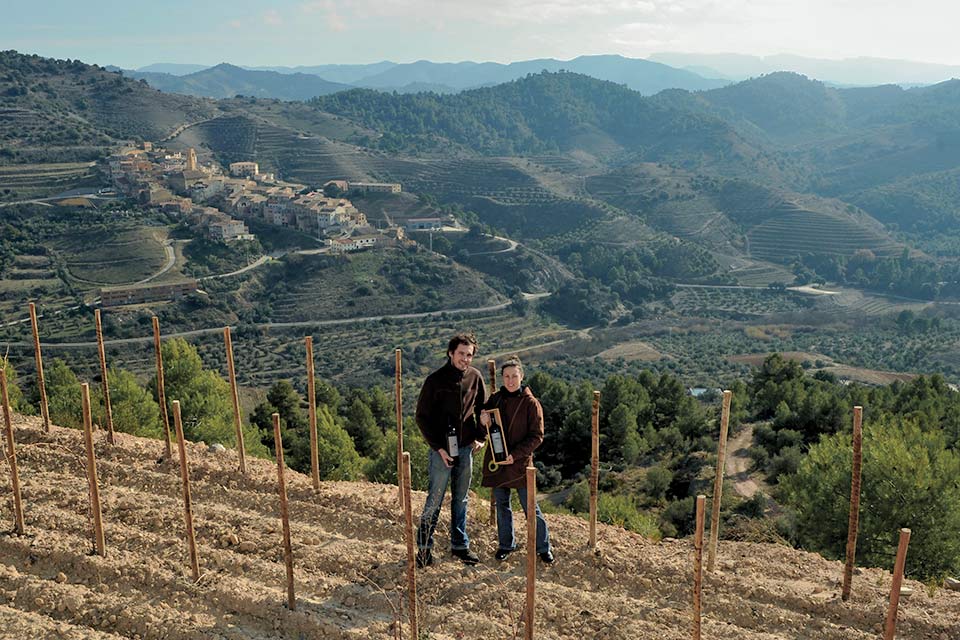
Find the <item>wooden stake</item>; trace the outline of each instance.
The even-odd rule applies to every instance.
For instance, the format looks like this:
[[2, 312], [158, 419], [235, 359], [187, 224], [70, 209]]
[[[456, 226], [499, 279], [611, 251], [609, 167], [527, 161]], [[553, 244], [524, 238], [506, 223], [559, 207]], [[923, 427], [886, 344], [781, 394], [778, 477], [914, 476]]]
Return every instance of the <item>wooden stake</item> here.
[[319, 491], [320, 487], [318, 440], [316, 405], [314, 360], [312, 336], [306, 336], [305, 341], [307, 377], [307, 384], [310, 446], [311, 452], [311, 474], [314, 491]]
[[282, 437], [280, 429], [280, 417], [278, 413], [272, 413], [275, 441], [276, 457], [278, 469], [278, 488], [280, 500], [282, 526], [283, 534], [283, 547], [287, 581], [287, 603], [290, 610], [296, 610], [296, 603], [294, 587], [293, 561], [285, 477], [285, 470]]
[[90, 505], [93, 523], [95, 553], [101, 556], [105, 556], [105, 540], [103, 526], [93, 439], [92, 424], [89, 390], [89, 384], [82, 382], [81, 387], [85, 445], [86, 449]]
[[537, 525], [536, 518], [536, 468], [529, 465], [526, 469], [526, 489], [527, 507], [526, 512], [527, 528], [526, 571], [526, 598], [525, 621], [525, 640], [532, 640], [534, 636], [535, 601], [536, 565], [536, 529]]
[[897, 612], [903, 578], [905, 561], [911, 532], [909, 528], [901, 528], [900, 533], [897, 554], [895, 564], [890, 596], [890, 602], [885, 624], [884, 631], [883, 640], [894, 640], [896, 631], [896, 624]]
[[729, 417], [732, 392], [726, 389], [723, 393], [719, 444], [712, 505], [710, 537], [709, 541], [707, 569], [708, 573], [713, 573], [718, 542], [720, 507], [722, 494], [725, 460], [725, 453], [728, 433]]
[[694, 582], [693, 605], [693, 640], [700, 640], [701, 636], [702, 581], [703, 539], [705, 512], [705, 495], [698, 495], [696, 499], [696, 528], [694, 544]]
[[589, 507], [590, 511], [589, 530], [589, 547], [595, 554], [597, 550], [597, 511], [599, 464], [599, 412], [601, 391], [593, 391], [591, 439], [591, 466]]
[[180, 404], [179, 400], [172, 400], [172, 407], [179, 453], [182, 484], [182, 491], [184, 503], [184, 514], [187, 539], [189, 550], [193, 581], [196, 582], [200, 579], [198, 555], [196, 546], [188, 464], [181, 417]]
[[407, 551], [407, 572], [408, 604], [411, 640], [420, 640], [417, 601], [416, 570], [416, 554], [413, 525], [413, 518], [411, 498], [411, 478], [412, 474], [409, 452], [402, 452], [402, 479], [401, 484], [404, 496], [403, 500], [405, 517], [405, 540]]
[[[490, 387], [487, 393], [487, 400], [496, 391], [497, 385], [496, 362], [494, 359], [488, 359], [487, 363], [490, 382]], [[494, 498], [493, 490], [491, 487], [490, 494], [489, 524], [493, 526], [496, 522], [497, 512], [496, 502]]]
[[404, 509], [405, 501], [405, 495], [402, 484], [403, 468], [403, 427], [402, 404], [402, 350], [398, 347], [395, 351], [395, 408], [397, 432], [397, 474], [400, 505]]
[[854, 567], [858, 532], [862, 461], [862, 406], [854, 406], [852, 450], [852, 476], [850, 506], [848, 525], [848, 535], [846, 549], [846, 560], [844, 570], [842, 590], [842, 600], [847, 601], [850, 596], [853, 571]]
[[161, 347], [159, 323], [157, 316], [153, 316], [152, 321], [154, 337], [154, 342], [156, 358], [157, 382], [157, 393], [159, 406], [164, 429], [165, 447], [165, 456], [168, 458], [172, 456], [172, 451], [169, 421], [165, 397], [164, 380], [164, 374]]
[[46, 391], [41, 349], [39, 338], [38, 324], [35, 303], [29, 302], [29, 313], [31, 321], [35, 353], [35, 360], [37, 372], [37, 382], [40, 399], [40, 407], [43, 423], [43, 428], [44, 432], [49, 432], [51, 427]]
[[14, 523], [14, 531], [21, 535], [25, 533], [25, 528], [19, 477], [16, 456], [14, 435], [9, 401], [7, 381], [5, 369], [5, 360], [0, 360], [0, 401], [2, 401], [7, 450], [7, 459], [10, 465], [11, 473], [11, 482], [13, 493]]
[[111, 445], [115, 444], [115, 440], [108, 380], [108, 372], [106, 362], [100, 310], [96, 308], [95, 313], [95, 322], [96, 334], [98, 345], [98, 352], [101, 370], [103, 398], [104, 398], [105, 418], [108, 434], [108, 441]]
[[228, 325], [224, 330], [225, 349], [227, 358], [228, 374], [231, 389], [234, 417], [235, 433], [235, 437], [238, 454], [238, 468], [241, 473], [246, 473], [245, 456], [245, 446], [242, 428], [242, 421], [236, 377], [232, 343], [231, 331]]

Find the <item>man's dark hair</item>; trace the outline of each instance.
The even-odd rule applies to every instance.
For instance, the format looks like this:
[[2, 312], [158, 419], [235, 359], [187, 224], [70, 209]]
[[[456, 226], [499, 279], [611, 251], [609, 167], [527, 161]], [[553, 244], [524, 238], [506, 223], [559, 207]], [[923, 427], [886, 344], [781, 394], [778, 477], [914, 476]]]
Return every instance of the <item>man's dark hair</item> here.
[[471, 333], [460, 333], [451, 338], [448, 344], [447, 353], [448, 355], [454, 352], [461, 345], [472, 345], [474, 349], [473, 353], [476, 355], [479, 345], [475, 336]]

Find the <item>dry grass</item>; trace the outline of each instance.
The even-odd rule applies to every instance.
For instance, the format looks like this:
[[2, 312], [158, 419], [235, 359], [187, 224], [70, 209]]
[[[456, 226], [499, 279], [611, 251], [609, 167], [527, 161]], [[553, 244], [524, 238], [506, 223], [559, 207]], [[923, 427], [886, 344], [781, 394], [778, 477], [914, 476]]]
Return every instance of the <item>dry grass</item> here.
[[598, 354], [600, 358], [608, 361], [612, 361], [622, 358], [627, 361], [635, 361], [650, 362], [662, 359], [664, 356], [649, 344], [642, 341], [629, 341], [607, 349]]

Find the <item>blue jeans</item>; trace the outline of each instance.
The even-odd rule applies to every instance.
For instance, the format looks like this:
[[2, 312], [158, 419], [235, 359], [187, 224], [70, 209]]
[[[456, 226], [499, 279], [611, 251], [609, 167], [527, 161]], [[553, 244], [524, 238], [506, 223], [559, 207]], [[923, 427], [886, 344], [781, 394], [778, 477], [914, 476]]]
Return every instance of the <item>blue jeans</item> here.
[[469, 550], [469, 540], [466, 529], [468, 494], [472, 478], [472, 448], [467, 445], [460, 448], [460, 453], [452, 468], [447, 468], [437, 450], [430, 450], [428, 473], [429, 477], [428, 493], [420, 520], [417, 536], [418, 549], [432, 549], [434, 541], [434, 535], [447, 485], [451, 483], [451, 549], [456, 550]]
[[[493, 489], [494, 498], [496, 502], [498, 538], [499, 549], [512, 550], [516, 549], [513, 514], [511, 506], [511, 488], [498, 487]], [[547, 552], [551, 550], [547, 526], [538, 503], [535, 510], [536, 524], [536, 550], [538, 554]], [[526, 487], [518, 487], [517, 492], [525, 515], [527, 510]]]

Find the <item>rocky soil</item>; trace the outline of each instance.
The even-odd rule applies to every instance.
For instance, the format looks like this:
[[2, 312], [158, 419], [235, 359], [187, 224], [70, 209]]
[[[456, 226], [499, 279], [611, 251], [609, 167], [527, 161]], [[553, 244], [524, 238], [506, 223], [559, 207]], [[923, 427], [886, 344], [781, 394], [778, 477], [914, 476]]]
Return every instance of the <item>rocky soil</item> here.
[[[27, 532], [20, 536], [9, 533], [13, 523], [9, 467], [0, 464], [0, 527], [0, 638], [166, 638], [170, 639], [383, 638], [408, 637], [403, 591], [406, 552], [396, 486], [326, 482], [316, 494], [306, 476], [288, 471], [297, 607], [288, 610], [275, 464], [249, 460], [247, 475], [238, 474], [232, 451], [212, 452], [202, 444], [188, 445], [201, 578], [192, 582], [185, 539], [178, 462], [162, 459], [163, 443], [120, 434], [117, 446], [109, 446], [102, 431], [96, 437], [107, 556], [94, 556], [81, 433], [65, 428], [42, 434], [37, 418], [16, 416], [15, 426]], [[602, 639], [677, 640], [691, 637], [692, 541], [670, 540], [657, 544], [615, 528], [600, 526], [600, 555], [587, 551], [587, 522], [573, 517], [547, 516], [558, 563], [539, 567], [535, 629], [538, 639]], [[721, 541], [717, 571], [704, 580], [703, 638], [853, 640], [880, 637], [891, 579], [887, 570], [867, 569], [855, 576], [853, 597], [846, 604], [839, 599], [840, 563], [781, 546]], [[495, 531], [487, 522], [488, 504], [473, 500], [470, 533], [483, 564], [468, 568], [441, 552], [438, 564], [418, 574], [421, 627], [429, 638], [522, 638], [525, 578], [522, 549], [502, 564], [493, 559]], [[914, 594], [901, 601], [898, 638], [960, 640], [960, 594], [907, 580]], [[414, 494], [414, 509], [420, 509], [424, 495]], [[443, 523], [438, 542], [448, 540]]]

